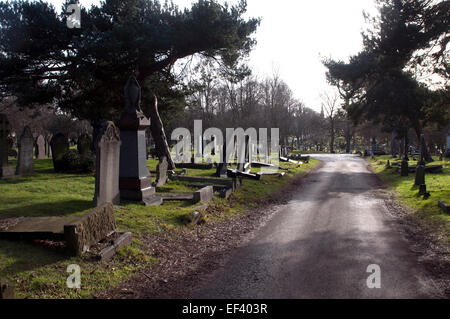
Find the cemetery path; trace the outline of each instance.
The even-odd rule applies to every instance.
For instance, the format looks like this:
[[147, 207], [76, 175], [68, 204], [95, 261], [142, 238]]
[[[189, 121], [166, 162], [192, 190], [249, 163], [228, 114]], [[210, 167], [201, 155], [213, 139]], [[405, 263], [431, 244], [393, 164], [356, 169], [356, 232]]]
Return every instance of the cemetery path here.
[[[379, 181], [369, 170], [365, 160], [348, 155], [317, 155], [316, 157], [325, 162], [324, 166], [306, 178], [303, 185], [288, 204], [284, 205], [265, 226], [258, 230], [254, 238], [242, 247], [236, 249], [223, 267], [216, 271], [211, 280], [193, 293], [193, 298], [359, 298], [423, 298], [439, 296], [432, 280], [427, 278], [426, 272], [418, 262], [418, 255], [411, 250], [408, 242], [397, 229], [396, 223], [378, 192]], [[380, 265], [381, 273], [381, 289], [368, 289], [367, 280], [371, 273], [367, 272], [368, 265]]]

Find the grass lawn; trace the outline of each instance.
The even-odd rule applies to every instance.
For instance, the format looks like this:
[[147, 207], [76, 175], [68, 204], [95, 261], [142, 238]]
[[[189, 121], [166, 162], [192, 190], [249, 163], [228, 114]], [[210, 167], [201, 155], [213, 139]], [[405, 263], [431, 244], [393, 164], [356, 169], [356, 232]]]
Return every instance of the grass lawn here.
[[[97, 292], [119, 284], [158, 260], [149, 257], [143, 247], [143, 234], [157, 234], [162, 229], [170, 229], [178, 227], [190, 227], [187, 222], [187, 217], [198, 204], [174, 201], [166, 203], [159, 207], [147, 207], [127, 202], [115, 207], [115, 216], [119, 231], [130, 231], [134, 233], [134, 243], [122, 250], [108, 262], [96, 262], [84, 257], [71, 257], [54, 248], [44, 247], [35, 243], [0, 241], [0, 277], [8, 279], [15, 285], [17, 298], [88, 298]], [[35, 175], [31, 176], [0, 181], [0, 219], [19, 217], [60, 216], [75, 216], [83, 214], [92, 208], [95, 181], [93, 174], [83, 175], [61, 174], [54, 173], [51, 159], [35, 160]], [[235, 192], [230, 200], [215, 198], [212, 205], [224, 213], [220, 217], [206, 216], [206, 220], [214, 218], [226, 222], [226, 218], [242, 213], [249, 207], [256, 207], [264, 204], [260, 200], [277, 191], [280, 187], [289, 183], [293, 178], [306, 173], [320, 162], [312, 159], [309, 164], [299, 166], [289, 163], [280, 163], [281, 167], [290, 169], [284, 178], [273, 176], [264, 176], [262, 181], [245, 180], [242, 188]], [[66, 280], [69, 275], [66, 271], [69, 264], [78, 264], [81, 268], [81, 278], [82, 290], [67, 289]], [[171, 182], [156, 191], [160, 192], [191, 192], [195, 190], [182, 182]], [[188, 176], [211, 176], [216, 172], [212, 170], [188, 170]], [[156, 160], [149, 160], [149, 167], [156, 170]], [[16, 161], [11, 160], [10, 165], [16, 166]]]
[[[395, 192], [400, 203], [410, 208], [413, 219], [414, 218], [427, 229], [438, 234], [448, 244], [450, 241], [450, 215], [444, 213], [438, 206], [438, 201], [442, 200], [450, 205], [450, 160], [439, 161], [435, 156], [435, 162], [426, 165], [444, 165], [443, 173], [437, 174], [426, 174], [425, 180], [426, 180], [427, 189], [431, 194], [430, 198], [426, 199], [419, 195], [419, 187], [414, 185], [415, 174], [411, 174], [407, 177], [402, 177], [396, 173], [396, 168], [388, 169], [386, 167], [387, 161], [390, 160], [391, 164], [400, 161], [392, 158], [388, 155], [384, 156], [377, 156], [374, 160], [370, 158], [365, 159], [370, 163], [375, 173]], [[417, 161], [410, 161], [409, 166], [417, 166]]]

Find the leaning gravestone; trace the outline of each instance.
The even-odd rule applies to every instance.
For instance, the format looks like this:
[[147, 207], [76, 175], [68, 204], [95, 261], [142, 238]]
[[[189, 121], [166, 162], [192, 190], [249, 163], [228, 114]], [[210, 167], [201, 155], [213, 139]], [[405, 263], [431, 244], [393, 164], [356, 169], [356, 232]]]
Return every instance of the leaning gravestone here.
[[45, 159], [46, 157], [46, 153], [45, 146], [46, 148], [45, 142], [45, 138], [41, 135], [39, 135], [36, 140], [36, 158], [39, 159]]
[[120, 138], [120, 132], [113, 122], [106, 122], [102, 124], [98, 134], [96, 143], [97, 145], [95, 185], [94, 205], [97, 207], [107, 203], [118, 204], [120, 203], [119, 180], [119, 165], [121, 141]]
[[25, 126], [22, 134], [19, 139], [19, 144], [18, 142], [19, 149], [18, 160], [16, 170], [16, 175], [30, 175], [34, 173], [33, 160], [34, 138], [29, 127], [30, 126]]
[[160, 187], [165, 185], [167, 183], [168, 177], [167, 173], [168, 169], [168, 162], [166, 157], [164, 155], [160, 160], [157, 166], [156, 173], [157, 171], [156, 183], [156, 187]]
[[91, 152], [92, 144], [90, 136], [86, 134], [82, 134], [78, 139], [77, 147], [78, 151], [81, 156], [87, 156], [92, 153]]
[[64, 134], [60, 133], [55, 135], [52, 139], [50, 143], [54, 166], [56, 172], [58, 172], [62, 170], [61, 164], [65, 153], [69, 150], [69, 145], [67, 137]]
[[5, 114], [0, 114], [0, 178], [5, 177], [10, 177], [14, 176], [14, 169], [10, 166], [8, 166], [8, 155], [9, 151], [8, 142], [8, 127], [9, 123]]

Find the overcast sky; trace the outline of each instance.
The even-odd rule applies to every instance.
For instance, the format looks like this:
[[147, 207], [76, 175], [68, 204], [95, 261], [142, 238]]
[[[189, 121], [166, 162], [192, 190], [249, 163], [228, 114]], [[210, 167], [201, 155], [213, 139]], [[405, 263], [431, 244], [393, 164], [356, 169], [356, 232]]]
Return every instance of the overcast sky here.
[[[320, 61], [320, 57], [332, 57], [336, 59], [344, 59], [360, 50], [362, 45], [361, 34], [365, 24], [362, 12], [364, 10], [372, 14], [376, 13], [374, 0], [248, 0], [248, 17], [261, 17], [262, 21], [256, 35], [258, 43], [250, 58], [250, 64], [255, 74], [261, 77], [270, 76], [275, 70], [292, 89], [296, 98], [300, 99], [309, 107], [320, 111], [320, 93], [327, 89], [325, 70]], [[173, 0], [181, 7], [189, 6], [192, 0]], [[80, 0], [82, 6], [88, 7], [93, 3], [99, 3], [99, 0]], [[57, 9], [61, 8], [62, 0], [51, 0]], [[232, 0], [228, 3], [234, 3], [238, 0]]]

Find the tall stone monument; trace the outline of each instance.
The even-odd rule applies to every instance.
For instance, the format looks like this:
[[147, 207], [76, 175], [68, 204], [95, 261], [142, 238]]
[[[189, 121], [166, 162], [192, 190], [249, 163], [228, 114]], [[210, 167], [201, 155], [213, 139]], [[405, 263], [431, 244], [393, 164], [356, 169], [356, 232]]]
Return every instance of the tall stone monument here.
[[16, 170], [16, 175], [30, 175], [34, 173], [33, 157], [34, 143], [34, 138], [30, 129], [29, 126], [25, 126], [22, 134], [19, 139], [18, 145], [19, 149], [18, 156], [18, 160]]
[[14, 176], [14, 170], [12, 166], [8, 166], [8, 155], [9, 151], [8, 138], [9, 128], [8, 130], [9, 123], [7, 118], [5, 114], [0, 114], [0, 178], [5, 177], [10, 177]]
[[120, 204], [119, 177], [119, 166], [121, 142], [119, 129], [115, 126], [113, 122], [104, 122], [101, 126], [97, 136], [96, 145], [96, 165], [95, 186], [94, 205], [97, 207], [107, 203]]
[[36, 140], [36, 158], [39, 159], [44, 159], [47, 157], [46, 152], [46, 143], [45, 138], [41, 135], [39, 135]]
[[124, 89], [125, 97], [125, 108], [119, 121], [119, 126], [121, 135], [120, 166], [120, 178], [119, 182], [120, 194], [121, 199], [140, 202], [146, 206], [150, 205], [161, 204], [155, 198], [155, 189], [152, 185], [152, 183], [147, 166], [146, 151], [146, 130], [150, 125], [150, 121], [143, 113], [140, 106], [141, 89], [135, 77], [131, 75]]

